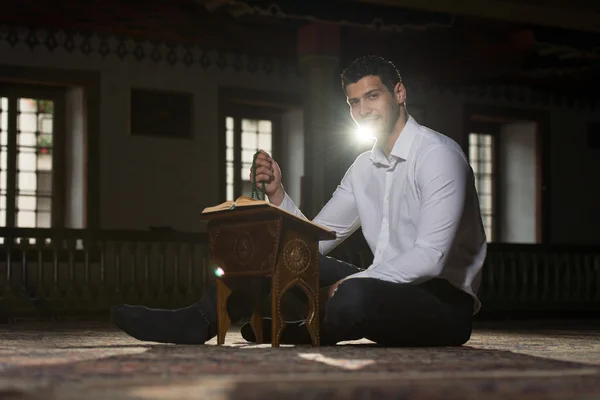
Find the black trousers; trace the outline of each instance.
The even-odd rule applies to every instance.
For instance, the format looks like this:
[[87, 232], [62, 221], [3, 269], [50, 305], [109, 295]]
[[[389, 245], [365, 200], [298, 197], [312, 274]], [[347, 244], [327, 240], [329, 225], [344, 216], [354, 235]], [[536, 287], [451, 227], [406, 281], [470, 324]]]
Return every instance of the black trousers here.
[[[421, 284], [401, 284], [366, 278], [351, 278], [341, 283], [328, 302], [322, 326], [323, 342], [335, 343], [341, 341], [366, 338], [384, 346], [460, 346], [470, 339], [472, 328], [473, 298], [442, 279], [433, 279]], [[320, 260], [321, 286], [328, 286], [360, 270], [357, 267], [323, 255]]]
[[[332, 297], [328, 301], [321, 327], [321, 340], [323, 344], [332, 344], [342, 341], [366, 338], [384, 346], [412, 346], [417, 347], [452, 346], [460, 346], [470, 339], [472, 328], [473, 298], [442, 279], [433, 279], [421, 284], [401, 284], [366, 278], [351, 278], [341, 283]], [[362, 270], [353, 265], [327, 256], [320, 256], [320, 287], [326, 287]], [[227, 307], [232, 321], [237, 317], [250, 312], [247, 301], [241, 296], [234, 300], [234, 292]]]

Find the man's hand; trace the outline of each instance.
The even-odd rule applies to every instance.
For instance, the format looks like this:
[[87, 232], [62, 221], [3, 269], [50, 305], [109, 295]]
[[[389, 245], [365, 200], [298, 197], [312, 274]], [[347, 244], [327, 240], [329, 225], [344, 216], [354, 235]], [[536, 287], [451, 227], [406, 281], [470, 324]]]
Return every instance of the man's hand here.
[[333, 284], [329, 286], [320, 288], [319, 293], [319, 313], [321, 318], [323, 318], [325, 314], [328, 302], [328, 301], [334, 294], [337, 288], [345, 279], [342, 279]]
[[[267, 153], [261, 149], [259, 154], [256, 159], [256, 179], [257, 185], [262, 185], [263, 181], [265, 184], [265, 190], [270, 202], [278, 206], [284, 201], [285, 192], [281, 180], [281, 171], [277, 162]], [[250, 171], [250, 180], [253, 181], [253, 176], [252, 165]]]
[[328, 291], [328, 296], [329, 298], [333, 297], [334, 294], [337, 289], [337, 287], [346, 279], [342, 279], [333, 284], [334, 285], [329, 286]]

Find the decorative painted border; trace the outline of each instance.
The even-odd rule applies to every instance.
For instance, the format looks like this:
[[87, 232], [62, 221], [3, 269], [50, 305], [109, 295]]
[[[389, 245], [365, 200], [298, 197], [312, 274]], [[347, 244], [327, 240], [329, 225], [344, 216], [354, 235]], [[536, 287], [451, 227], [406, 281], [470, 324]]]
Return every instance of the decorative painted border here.
[[[114, 56], [120, 60], [132, 58], [139, 62], [166, 63], [172, 66], [183, 64], [188, 67], [200, 67], [205, 70], [215, 68], [221, 71], [231, 70], [238, 73], [247, 72], [252, 74], [263, 73], [269, 76], [278, 75], [283, 78], [302, 76], [297, 60], [261, 56], [239, 53], [227, 53], [217, 50], [207, 50], [194, 45], [185, 45], [160, 41], [140, 40], [112, 35], [104, 35], [88, 32], [72, 32], [60, 30], [50, 30], [0, 25], [0, 43], [4, 41], [12, 47], [25, 45], [32, 51], [41, 46], [51, 53], [61, 49], [71, 54], [79, 53], [85, 56], [100, 55], [104, 60]], [[564, 93], [522, 85], [483, 85], [459, 87], [443, 87], [417, 83], [428, 80], [416, 78], [414, 84], [424, 91], [450, 92], [456, 95], [463, 95], [469, 98], [490, 98], [495, 100], [502, 99], [537, 106], [565, 106], [572, 109], [595, 111], [600, 105], [600, 100], [593, 96], [580, 95], [572, 93]]]
[[446, 93], [476, 101], [480, 100], [507, 101], [514, 104], [547, 107], [565, 107], [575, 110], [581, 110], [596, 111], [600, 106], [600, 99], [590, 95], [583, 94], [565, 93], [555, 90], [546, 89], [532, 85], [484, 84], [480, 85], [450, 86], [446, 87], [437, 85], [430, 84], [426, 79], [420, 78], [416, 78], [414, 82], [409, 82], [407, 88], [409, 92], [412, 90], [426, 94], [429, 92]]
[[600, 102], [596, 97], [571, 93], [565, 93], [543, 88], [537, 88], [533, 86], [505, 85], [482, 85], [465, 87], [452, 91], [457, 94], [462, 94], [472, 98], [490, 98], [496, 100], [505, 100], [509, 102], [515, 101], [519, 103], [523, 103], [535, 106], [552, 107], [566, 107], [570, 109], [585, 110], [593, 111], [599, 108]]
[[207, 50], [194, 45], [185, 45], [161, 41], [141, 40], [113, 35], [104, 35], [91, 32], [76, 32], [19, 27], [2, 25], [0, 29], [0, 42], [4, 41], [13, 48], [25, 44], [32, 52], [41, 46], [51, 53], [61, 49], [71, 54], [79, 53], [85, 56], [99, 55], [104, 59], [116, 57], [120, 60], [132, 58], [139, 62], [166, 63], [172, 66], [183, 64], [188, 67], [200, 67], [205, 70], [216, 67], [220, 72], [230, 69], [236, 72], [263, 73], [267, 75], [279, 74], [283, 78], [290, 76], [298, 76], [299, 72], [296, 60], [261, 56], [238, 53], [227, 53], [216, 50]]
[[[216, 2], [212, 5], [206, 5], [207, 9], [212, 12], [222, 9], [227, 10], [235, 19], [247, 14], [270, 18], [286, 19], [293, 21], [302, 21], [332, 23], [344, 26], [348, 26], [392, 32], [400, 32], [412, 30], [424, 31], [430, 29], [449, 28], [454, 25], [456, 16], [445, 13], [402, 8], [380, 5], [375, 12], [371, 4], [357, 2], [344, 2], [329, 0], [332, 4], [330, 9], [313, 10], [311, 6], [297, 0], [282, 0], [270, 2], [250, 2], [246, 0], [229, 0], [225, 2]], [[337, 11], [331, 14], [331, 8]]]

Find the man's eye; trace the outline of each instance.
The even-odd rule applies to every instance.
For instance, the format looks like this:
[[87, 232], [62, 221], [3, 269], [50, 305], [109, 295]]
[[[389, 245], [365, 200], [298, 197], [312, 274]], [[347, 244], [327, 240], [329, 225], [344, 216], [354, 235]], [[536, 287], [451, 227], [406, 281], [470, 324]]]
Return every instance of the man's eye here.
[[370, 96], [369, 94], [369, 99], [372, 100], [373, 100], [377, 98], [377, 94], [371, 94]]

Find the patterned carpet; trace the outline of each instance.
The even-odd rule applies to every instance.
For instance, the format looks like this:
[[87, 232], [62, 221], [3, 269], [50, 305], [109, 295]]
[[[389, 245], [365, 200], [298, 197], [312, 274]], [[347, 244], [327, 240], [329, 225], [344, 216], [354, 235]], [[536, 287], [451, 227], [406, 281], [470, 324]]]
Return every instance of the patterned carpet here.
[[600, 399], [600, 329], [559, 329], [547, 327], [512, 329], [493, 327], [476, 329], [470, 342], [462, 348], [397, 349], [379, 348], [366, 341], [350, 342], [335, 347], [285, 346], [278, 349], [246, 343], [235, 330], [229, 333], [226, 346], [216, 346], [214, 340], [204, 346], [178, 346], [139, 342], [105, 325], [0, 325], [0, 399], [264, 399], [268, 397], [291, 399], [535, 399]]

